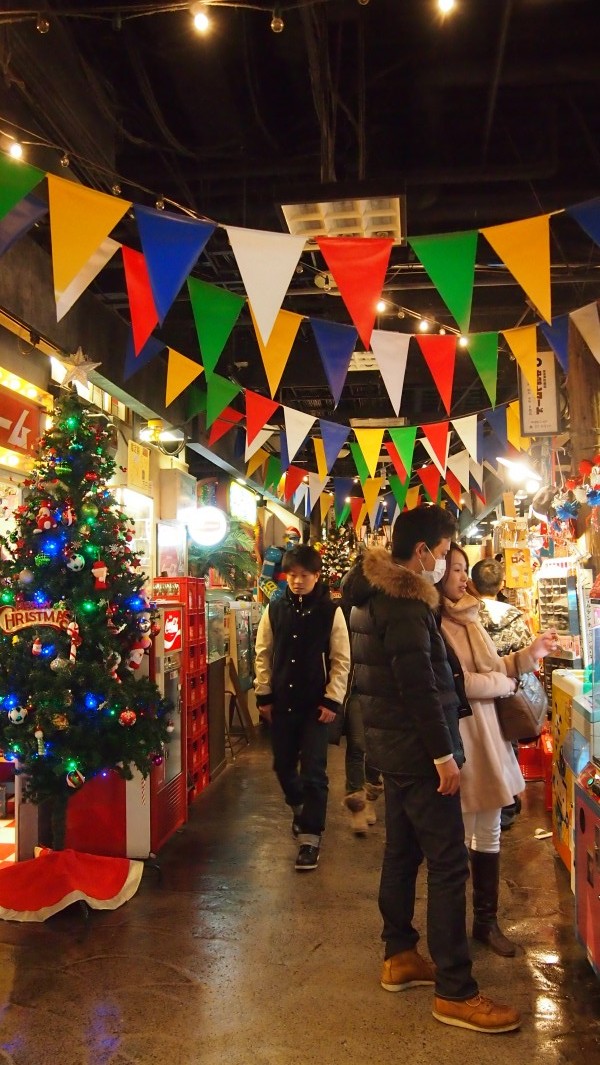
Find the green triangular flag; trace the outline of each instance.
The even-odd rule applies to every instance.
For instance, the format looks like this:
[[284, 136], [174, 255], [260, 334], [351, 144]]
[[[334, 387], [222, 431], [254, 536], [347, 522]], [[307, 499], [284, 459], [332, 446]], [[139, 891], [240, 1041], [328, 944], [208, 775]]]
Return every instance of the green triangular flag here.
[[355, 442], [350, 442], [349, 446], [352, 453], [361, 485], [364, 485], [365, 481], [370, 477], [370, 474], [365, 460], [361, 450], [359, 444]]
[[410, 473], [407, 477], [404, 484], [396, 474], [390, 474], [388, 477], [389, 486], [393, 494], [399, 509], [400, 513], [403, 511], [408, 490], [410, 483]]
[[478, 234], [477, 230], [432, 236], [409, 238], [407, 239], [463, 333], [468, 332], [470, 319], [474, 280], [475, 262]]
[[336, 516], [336, 528], [340, 528], [342, 524], [344, 524], [350, 515], [351, 509], [351, 505], [347, 503], [344, 507], [339, 516]]
[[408, 475], [410, 475], [414, 451], [417, 429], [416, 425], [411, 427], [393, 428], [388, 429], [390, 437], [399, 455], [403, 465]]
[[206, 373], [213, 372], [246, 299], [219, 287], [188, 276], [188, 289], [203, 363]]
[[45, 176], [45, 172], [26, 163], [14, 160], [0, 153], [0, 219], [4, 218], [10, 211], [40, 183]]
[[489, 332], [487, 333], [472, 334], [469, 338], [468, 351], [489, 397], [493, 408], [496, 404], [498, 351], [498, 332]]
[[238, 395], [241, 390], [241, 386], [236, 384], [228, 379], [214, 373], [206, 375], [207, 393], [207, 412], [206, 427], [208, 428], [224, 409]]
[[275, 493], [278, 485], [281, 479], [282, 473], [281, 461], [279, 457], [275, 455], [271, 455], [268, 460], [265, 473], [264, 490]]
[[200, 413], [205, 412], [207, 408], [207, 391], [193, 384], [186, 390], [186, 413], [187, 419], [192, 419]]

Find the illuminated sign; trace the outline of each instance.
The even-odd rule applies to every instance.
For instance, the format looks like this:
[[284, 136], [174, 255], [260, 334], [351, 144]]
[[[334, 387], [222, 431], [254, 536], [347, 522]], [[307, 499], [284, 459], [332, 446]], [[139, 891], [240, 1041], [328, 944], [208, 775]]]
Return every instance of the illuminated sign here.
[[37, 609], [32, 607], [18, 608], [11, 606], [0, 609], [0, 629], [7, 634], [27, 627], [39, 625], [66, 629], [70, 619], [68, 612], [60, 609]]
[[251, 525], [256, 525], [257, 509], [257, 496], [253, 491], [236, 482], [231, 482], [229, 489], [229, 512], [231, 516]]
[[18, 452], [28, 454], [35, 452], [38, 439], [40, 435], [40, 411], [39, 407], [13, 392], [1, 390], [0, 395], [0, 446]]
[[164, 613], [164, 621], [163, 642], [165, 652], [174, 652], [182, 649], [182, 644], [181, 611], [167, 609]]
[[226, 537], [228, 530], [227, 518], [224, 512], [215, 506], [200, 506], [188, 519], [188, 531], [191, 538], [201, 547], [215, 547]]

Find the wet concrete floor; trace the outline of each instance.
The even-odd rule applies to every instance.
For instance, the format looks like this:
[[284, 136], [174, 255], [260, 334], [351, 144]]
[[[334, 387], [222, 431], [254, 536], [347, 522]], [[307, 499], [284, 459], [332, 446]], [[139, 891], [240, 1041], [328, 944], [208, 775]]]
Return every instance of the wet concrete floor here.
[[[384, 836], [381, 819], [363, 840], [351, 835], [342, 806], [344, 748], [330, 748], [330, 816], [318, 870], [298, 875], [293, 869], [296, 847], [272, 771], [266, 739], [260, 736], [191, 807], [189, 823], [171, 839], [160, 855], [161, 879], [149, 868], [134, 899], [115, 912], [93, 912], [86, 922], [74, 907], [38, 926], [0, 922], [0, 1062], [14, 1065], [265, 1065], [374, 1065], [381, 1062], [454, 1065], [600, 1063], [600, 985], [573, 933], [573, 903], [566, 872], [554, 854], [551, 839], [535, 840], [534, 829], [549, 826], [541, 783], [528, 783], [522, 816], [502, 838], [503, 857], [501, 905], [503, 926], [522, 946], [516, 959], [501, 959], [474, 942], [475, 971], [483, 991], [517, 1005], [525, 1018], [520, 1032], [490, 1037], [442, 1025], [431, 1017], [432, 989], [421, 988], [390, 995], [378, 986], [382, 951], [376, 896]], [[419, 882], [417, 924], [424, 931], [424, 881]]]

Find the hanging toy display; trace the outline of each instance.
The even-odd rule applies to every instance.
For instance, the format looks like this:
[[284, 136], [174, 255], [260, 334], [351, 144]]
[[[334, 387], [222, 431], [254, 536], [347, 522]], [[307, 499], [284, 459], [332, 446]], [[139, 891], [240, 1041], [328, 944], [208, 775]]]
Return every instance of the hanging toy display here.
[[95, 583], [94, 588], [97, 590], [106, 589], [107, 585], [107, 579], [108, 567], [100, 558], [92, 564], [91, 571], [95, 579]]

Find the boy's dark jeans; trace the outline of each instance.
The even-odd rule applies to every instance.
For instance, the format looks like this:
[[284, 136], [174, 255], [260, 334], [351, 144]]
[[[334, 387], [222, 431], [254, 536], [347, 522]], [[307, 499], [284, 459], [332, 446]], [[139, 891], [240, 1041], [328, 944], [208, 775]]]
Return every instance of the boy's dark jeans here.
[[292, 807], [303, 806], [302, 814], [297, 818], [302, 833], [320, 835], [325, 827], [328, 792], [327, 760], [328, 744], [328, 729], [326, 724], [319, 722], [317, 707], [309, 710], [273, 711], [271, 723], [271, 739], [274, 758], [273, 767], [285, 796], [286, 803]]
[[416, 778], [385, 775], [384, 780], [386, 807], [386, 841], [379, 893], [379, 904], [384, 923], [382, 937], [385, 943], [385, 957], [414, 948], [420, 936], [413, 925], [416, 880], [419, 867], [424, 857], [427, 863], [427, 939], [430, 955], [436, 967], [435, 995], [452, 1000], [464, 1000], [476, 994], [478, 989], [471, 971], [471, 961], [465, 925], [465, 886], [469, 874], [459, 793], [453, 796], [443, 796], [437, 791], [438, 777]]

